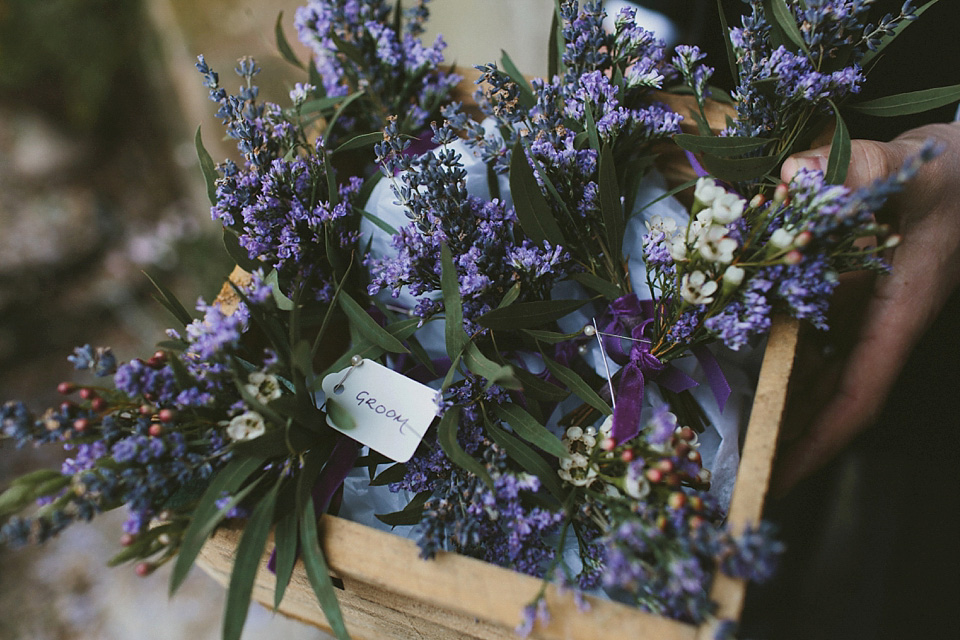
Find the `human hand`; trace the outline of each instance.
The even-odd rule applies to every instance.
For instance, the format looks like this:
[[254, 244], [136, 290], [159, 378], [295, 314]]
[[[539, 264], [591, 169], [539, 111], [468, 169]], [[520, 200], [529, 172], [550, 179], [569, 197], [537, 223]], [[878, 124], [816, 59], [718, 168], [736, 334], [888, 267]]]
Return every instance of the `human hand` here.
[[[868, 278], [861, 274], [848, 274], [836, 291], [829, 333], [813, 338], [824, 348], [799, 352], [796, 368], [799, 387], [793, 389], [784, 428], [784, 447], [775, 470], [772, 492], [783, 494], [830, 459], [878, 417], [887, 396], [910, 352], [937, 316], [950, 294], [960, 285], [960, 123], [931, 125], [908, 131], [891, 142], [854, 141], [846, 186], [856, 188], [893, 173], [931, 137], [944, 144], [944, 152], [924, 166], [903, 192], [886, 205], [892, 219], [886, 220], [901, 237], [901, 243], [892, 253], [892, 274]], [[825, 170], [830, 147], [823, 147], [791, 157], [784, 164], [780, 177], [787, 181], [801, 168]]]

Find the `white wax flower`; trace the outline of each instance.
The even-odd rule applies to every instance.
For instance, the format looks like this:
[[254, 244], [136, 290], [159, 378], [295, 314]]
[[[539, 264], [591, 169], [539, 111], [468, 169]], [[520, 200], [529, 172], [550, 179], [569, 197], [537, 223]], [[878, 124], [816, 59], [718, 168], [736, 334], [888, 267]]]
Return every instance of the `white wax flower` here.
[[676, 262], [681, 262], [687, 260], [687, 247], [686, 240], [682, 237], [677, 237], [670, 243], [668, 248], [672, 259]]
[[642, 499], [650, 493], [650, 484], [646, 477], [641, 473], [633, 473], [632, 467], [627, 473], [624, 480], [624, 490], [627, 495], [635, 499]]
[[718, 290], [718, 284], [714, 281], [708, 280], [705, 274], [701, 271], [694, 271], [693, 273], [685, 274], [682, 279], [681, 290], [681, 295], [684, 300], [691, 304], [697, 305], [704, 304], [710, 304], [713, 300], [713, 294]]
[[263, 435], [266, 431], [265, 421], [261, 415], [254, 411], [248, 411], [237, 416], [230, 420], [226, 430], [228, 436], [235, 441], [246, 441], [255, 439]]
[[694, 198], [703, 205], [707, 207], [711, 206], [716, 199], [726, 192], [714, 179], [707, 177], [699, 178], [695, 187]]
[[677, 222], [672, 218], [665, 218], [659, 215], [653, 215], [645, 224], [650, 232], [657, 231], [664, 233], [667, 238], [673, 237], [677, 230]]
[[744, 269], [734, 265], [729, 265], [724, 272], [723, 277], [724, 283], [734, 287], [739, 287], [743, 280], [745, 275]]
[[721, 264], [726, 264], [731, 262], [734, 256], [734, 252], [738, 246], [737, 241], [727, 236], [727, 229], [721, 226], [712, 225], [701, 236], [696, 246], [701, 255], [708, 261]]
[[723, 225], [730, 224], [741, 217], [745, 208], [746, 201], [735, 194], [727, 192], [725, 192], [715, 199], [711, 207], [714, 222]]
[[276, 376], [259, 371], [256, 371], [249, 374], [247, 382], [244, 386], [246, 391], [255, 397], [260, 403], [267, 404], [283, 395], [278, 378]]
[[773, 232], [769, 240], [770, 244], [779, 249], [785, 249], [791, 247], [793, 244], [795, 235], [783, 228], [780, 228]]

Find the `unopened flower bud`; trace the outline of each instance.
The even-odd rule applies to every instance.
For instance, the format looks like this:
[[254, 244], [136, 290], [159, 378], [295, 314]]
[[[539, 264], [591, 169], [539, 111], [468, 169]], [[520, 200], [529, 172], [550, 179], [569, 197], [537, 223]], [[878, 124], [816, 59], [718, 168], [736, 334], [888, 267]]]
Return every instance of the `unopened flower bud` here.
[[803, 259], [803, 254], [798, 250], [795, 249], [788, 252], [784, 257], [784, 263], [788, 265], [795, 265], [800, 263]]
[[617, 446], [613, 438], [605, 438], [601, 443], [601, 448], [606, 451], [611, 451]]
[[656, 468], [660, 470], [665, 473], [671, 473], [674, 469], [674, 465], [672, 460], [668, 459], [662, 459], [657, 463]]
[[772, 246], [778, 249], [785, 249], [791, 247], [794, 241], [794, 234], [781, 227], [772, 233], [769, 241]]
[[62, 395], [67, 395], [74, 392], [77, 387], [75, 383], [66, 381], [58, 384], [57, 389], [58, 393]]
[[630, 449], [625, 449], [621, 454], [621, 459], [625, 462], [631, 462], [634, 458], [634, 452]]
[[794, 245], [798, 247], [804, 247], [810, 244], [813, 239], [813, 234], [809, 231], [803, 231], [796, 236], [794, 240]]
[[91, 407], [95, 412], [100, 412], [107, 408], [107, 402], [102, 396], [96, 396], [91, 402]]
[[788, 185], [785, 183], [780, 183], [776, 188], [774, 192], [773, 199], [774, 203], [778, 204], [784, 204], [788, 202]]
[[176, 412], [174, 410], [167, 408], [161, 409], [158, 413], [158, 417], [161, 422], [168, 423], [173, 422], [176, 416]]
[[139, 414], [144, 417], [152, 415], [155, 409], [151, 405], [143, 404], [138, 409]]
[[749, 207], [753, 209], [758, 209], [766, 203], [766, 197], [762, 194], [758, 193], [751, 199], [749, 203]]
[[742, 268], [735, 265], [730, 265], [725, 270], [723, 276], [723, 281], [725, 288], [734, 289], [741, 285], [745, 275], [745, 270]]
[[73, 429], [78, 433], [83, 433], [89, 429], [90, 423], [88, 419], [84, 418], [80, 418], [75, 420], [73, 424]]
[[663, 474], [660, 470], [656, 469], [648, 469], [645, 473], [646, 479], [652, 483], [659, 483], [663, 478]]
[[129, 533], [125, 533], [120, 537], [120, 542], [121, 546], [126, 547], [130, 546], [137, 539], [134, 535]]
[[82, 399], [86, 400], [90, 400], [97, 396], [96, 392], [92, 389], [85, 387], [80, 389], [79, 394]]
[[136, 565], [135, 570], [136, 575], [140, 577], [145, 577], [149, 575], [154, 571], [156, 567], [151, 563], [145, 562], [141, 562]]
[[674, 509], [681, 509], [686, 505], [687, 501], [687, 496], [682, 491], [678, 491], [670, 494], [667, 501], [668, 506]]
[[897, 246], [902, 242], [902, 237], [898, 234], [894, 234], [887, 237], [883, 245], [884, 248], [892, 248]]
[[152, 437], [158, 437], [163, 434], [164, 429], [162, 425], [158, 423], [152, 423], [148, 430], [148, 434]]

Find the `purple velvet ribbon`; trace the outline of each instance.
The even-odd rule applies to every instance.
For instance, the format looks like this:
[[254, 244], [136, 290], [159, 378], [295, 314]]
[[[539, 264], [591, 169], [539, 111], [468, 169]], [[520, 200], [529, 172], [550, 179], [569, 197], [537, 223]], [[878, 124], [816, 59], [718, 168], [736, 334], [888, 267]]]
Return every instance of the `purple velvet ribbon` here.
[[[640, 420], [646, 381], [655, 381], [664, 388], [677, 393], [698, 386], [698, 382], [674, 366], [662, 362], [649, 351], [652, 345], [648, 329], [655, 318], [655, 308], [652, 300], [641, 300], [634, 294], [628, 294], [613, 301], [610, 306], [611, 319], [601, 331], [604, 349], [609, 357], [622, 368], [613, 417], [613, 424], [611, 436], [617, 445], [638, 435], [640, 428]], [[691, 351], [703, 368], [709, 385], [722, 412], [730, 393], [730, 388], [715, 357], [705, 346], [696, 346]]]
[[[333, 496], [342, 485], [346, 477], [354, 467], [360, 451], [360, 446], [356, 441], [342, 434], [336, 442], [328, 460], [311, 494], [316, 514], [321, 514], [326, 510]], [[271, 553], [267, 567], [272, 573], [276, 573], [277, 552], [275, 548]], [[299, 556], [299, 546], [297, 553]]]
[[693, 153], [689, 151], [684, 151], [686, 156], [697, 177], [708, 177], [709, 173], [705, 170], [696, 158], [696, 157]]

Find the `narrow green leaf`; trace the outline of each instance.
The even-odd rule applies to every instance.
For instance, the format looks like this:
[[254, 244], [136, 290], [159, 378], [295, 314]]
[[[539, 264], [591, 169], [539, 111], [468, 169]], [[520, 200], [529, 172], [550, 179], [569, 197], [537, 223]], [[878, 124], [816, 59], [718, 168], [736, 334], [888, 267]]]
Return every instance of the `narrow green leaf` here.
[[894, 95], [849, 105], [851, 109], [867, 115], [882, 117], [888, 117], [920, 113], [947, 105], [960, 100], [960, 84], [898, 94]]
[[587, 304], [590, 300], [538, 300], [529, 302], [518, 303], [505, 307], [492, 310], [484, 314], [477, 319], [478, 324], [487, 328], [498, 330], [511, 330], [535, 328], [556, 320], [563, 317]]
[[276, 576], [276, 582], [274, 598], [274, 611], [278, 610], [283, 598], [286, 589], [291, 579], [297, 556], [298, 546], [298, 527], [297, 514], [296, 510], [291, 510], [278, 521], [275, 528]]
[[376, 226], [389, 235], [393, 236], [398, 233], [396, 229], [377, 216], [365, 210], [360, 210], [361, 214]]
[[539, 342], [550, 344], [557, 344], [561, 342], [566, 342], [576, 338], [582, 335], [582, 331], [566, 334], [558, 332], [529, 329], [521, 329], [522, 333], [529, 335]]
[[240, 246], [237, 233], [228, 227], [224, 227], [222, 235], [223, 244], [230, 258], [239, 266], [246, 271], [251, 272], [263, 266], [259, 260], [251, 259], [247, 250]]
[[391, 526], [407, 526], [419, 524], [422, 517], [423, 509], [426, 502], [431, 496], [432, 492], [428, 490], [419, 492], [415, 496], [402, 510], [386, 514], [375, 514], [376, 518], [385, 524]]
[[555, 9], [552, 13], [551, 23], [548, 40], [548, 67], [547, 78], [552, 78], [558, 74], [560, 56], [562, 55], [563, 46], [557, 47], [558, 37], [562, 44], [562, 35], [559, 26], [559, 14]]
[[544, 358], [545, 365], [552, 374], [572, 391], [576, 395], [587, 404], [593, 407], [605, 415], [612, 415], [612, 410], [608, 404], [574, 371], [545, 357]]
[[260, 499], [246, 523], [235, 553], [234, 562], [227, 591], [223, 627], [223, 640], [239, 640], [248, 612], [254, 584], [270, 531], [279, 485], [277, 485]]
[[795, 16], [789, 8], [784, 0], [768, 0], [774, 19], [790, 42], [796, 47], [796, 50], [809, 53], [809, 49], [797, 24]]
[[38, 485], [46, 482], [50, 480], [65, 477], [69, 478], [69, 476], [64, 476], [60, 472], [53, 469], [40, 469], [15, 478], [10, 482], [10, 486], [33, 485]]
[[610, 262], [614, 264], [621, 264], [623, 238], [625, 227], [624, 214], [620, 196], [621, 192], [617, 177], [612, 148], [610, 145], [604, 144], [600, 153], [598, 183], [601, 210]]
[[328, 418], [341, 430], [351, 430], [355, 428], [356, 424], [351, 414], [347, 411], [331, 397], [326, 398], [326, 410]]
[[505, 72], [519, 86], [519, 99], [522, 106], [529, 109], [535, 106], [536, 100], [531, 87], [529, 83], [513, 62], [508, 53], [501, 49], [501, 64]]
[[544, 487], [559, 501], [564, 501], [566, 493], [555, 469], [545, 462], [541, 456], [523, 442], [492, 422], [487, 421], [486, 430], [490, 437], [507, 452], [508, 456], [517, 462], [523, 469], [539, 478]]
[[736, 137], [704, 136], [682, 133], [674, 136], [673, 140], [683, 149], [696, 153], [708, 153], [718, 157], [736, 157], [762, 148], [771, 142], [769, 138], [751, 137]]
[[592, 108], [588, 102], [584, 102], [585, 131], [590, 144], [591, 148], [599, 153], [601, 145], [599, 135], [593, 114]]
[[703, 167], [714, 177], [724, 181], [733, 182], [744, 182], [758, 179], [766, 175], [779, 164], [780, 159], [777, 155], [745, 158], [722, 158], [709, 154], [703, 154], [699, 159]]
[[333, 155], [346, 151], [363, 148], [377, 144], [383, 140], [383, 133], [378, 131], [369, 133], [357, 135], [345, 141], [332, 151]]
[[471, 372], [484, 378], [491, 384], [495, 384], [508, 389], [518, 389], [522, 386], [513, 373], [513, 368], [509, 365], [501, 365], [485, 356], [475, 343], [469, 342], [464, 350], [463, 355], [463, 362]]
[[552, 210], [537, 181], [532, 168], [528, 162], [522, 143], [519, 139], [512, 151], [509, 176], [510, 190], [513, 195], [516, 215], [524, 232], [535, 244], [540, 245], [546, 240], [555, 245], [565, 245], [563, 236]]
[[497, 308], [504, 308], [514, 303], [517, 299], [521, 291], [520, 283], [518, 282], [511, 287], [502, 298]]
[[598, 293], [608, 299], [612, 300], [621, 297], [623, 294], [619, 286], [607, 280], [588, 272], [581, 272], [570, 275], [570, 278], [581, 285]]
[[217, 201], [216, 194], [216, 182], [219, 176], [212, 158], [202, 142], [201, 127], [198, 126], [195, 136], [195, 145], [206, 188], [208, 199], [211, 205], [215, 205]]
[[279, 275], [276, 269], [272, 269], [264, 279], [263, 282], [271, 287], [271, 292], [274, 300], [280, 310], [285, 311], [291, 311], [294, 307], [293, 301], [280, 291], [279, 279]]
[[401, 481], [406, 476], [406, 466], [402, 463], [396, 463], [377, 475], [374, 479], [369, 482], [370, 486], [385, 486], [385, 485]]
[[441, 385], [441, 392], [446, 391], [451, 385], [458, 370], [458, 367], [461, 361], [462, 354], [457, 354], [452, 360], [451, 364], [446, 373]]
[[14, 514], [25, 508], [35, 500], [35, 493], [32, 487], [25, 485], [12, 485], [0, 495], [0, 516], [4, 516]]
[[480, 462], [465, 452], [461, 447], [457, 439], [458, 424], [461, 406], [453, 406], [445, 412], [439, 423], [437, 437], [442, 450], [453, 463], [482, 480], [489, 487], [493, 491], [493, 482], [486, 469]]
[[494, 413], [500, 420], [510, 425], [516, 434], [527, 442], [539, 448], [550, 455], [560, 458], [567, 458], [569, 454], [566, 447], [557, 436], [552, 433], [543, 425], [538, 422], [520, 406], [512, 403], [507, 403], [496, 407]]
[[551, 78], [557, 74], [562, 74], [566, 72], [566, 65], [563, 59], [563, 54], [566, 47], [566, 42], [563, 34], [561, 14], [562, 16], [561, 0], [555, 0], [554, 5], [553, 20], [558, 26], [552, 34], [550, 45], [556, 56], [554, 73], [549, 76]]
[[378, 346], [389, 352], [396, 353], [410, 353], [399, 340], [374, 321], [366, 311], [344, 291], [340, 292], [339, 304], [354, 326], [363, 336]]
[[736, 60], [736, 55], [734, 51], [732, 43], [729, 36], [730, 30], [723, 7], [723, 0], [717, 0], [718, 11], [725, 49], [726, 54], [731, 76], [735, 83], [739, 80], [738, 66]]
[[517, 366], [514, 370], [514, 374], [521, 383], [524, 395], [529, 398], [551, 402], [558, 402], [567, 398], [571, 392], [543, 380], [531, 373]]
[[329, 111], [345, 100], [346, 96], [331, 96], [305, 102], [300, 109], [300, 113], [304, 115], [319, 114]]
[[284, 59], [301, 69], [305, 69], [304, 65], [300, 62], [290, 45], [284, 33], [282, 26], [283, 11], [280, 11], [275, 24], [275, 35], [277, 47], [279, 52]]
[[185, 327], [194, 320], [177, 298], [170, 290], [148, 274], [146, 271], [141, 271], [158, 291], [160, 297], [156, 299]]
[[445, 342], [448, 355], [452, 358], [461, 353], [470, 339], [463, 329], [463, 309], [459, 286], [458, 272], [454, 264], [450, 250], [446, 243], [441, 244], [441, 287], [444, 304], [445, 324]]
[[851, 158], [851, 141], [848, 129], [835, 104], [831, 102], [836, 118], [836, 126], [832, 140], [825, 179], [829, 184], [843, 184], [846, 178]]
[[312, 587], [331, 629], [338, 640], [350, 640], [329, 573], [329, 569], [319, 544], [318, 534], [316, 524], [317, 519], [312, 502], [308, 500], [302, 517], [300, 531], [303, 553], [303, 559], [308, 579]]
[[233, 494], [246, 479], [263, 465], [264, 460], [256, 457], [235, 458], [215, 476], [201, 498], [194, 512], [184, 536], [171, 574], [170, 591], [171, 597], [182, 583], [193, 564], [199, 552], [225, 511], [218, 509], [217, 502], [224, 493]]

